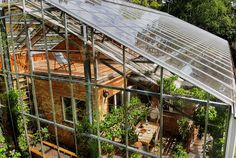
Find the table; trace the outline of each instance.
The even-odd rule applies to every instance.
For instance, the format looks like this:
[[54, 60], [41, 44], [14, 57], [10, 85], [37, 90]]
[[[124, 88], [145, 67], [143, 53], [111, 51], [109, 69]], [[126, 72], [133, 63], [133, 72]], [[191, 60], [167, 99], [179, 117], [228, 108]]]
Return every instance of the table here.
[[[157, 123], [149, 122], [146, 123], [144, 122], [139, 125], [141, 126], [137, 128], [138, 134], [138, 142], [139, 140], [142, 144], [146, 145], [149, 145], [151, 142], [156, 132], [158, 132], [159, 127]], [[144, 128], [145, 132], [141, 133], [141, 129], [142, 131]]]

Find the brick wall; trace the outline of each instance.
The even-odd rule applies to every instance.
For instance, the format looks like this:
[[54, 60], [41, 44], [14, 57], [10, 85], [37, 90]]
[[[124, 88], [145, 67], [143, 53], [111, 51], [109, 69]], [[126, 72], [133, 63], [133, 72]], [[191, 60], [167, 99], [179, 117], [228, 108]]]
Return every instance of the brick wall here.
[[178, 131], [178, 127], [177, 120], [181, 119], [183, 117], [179, 114], [170, 112], [164, 112], [163, 115], [163, 121], [164, 133], [163, 131], [164, 136], [168, 136], [170, 135], [174, 136], [178, 136], [179, 132]]
[[[45, 80], [40, 80], [36, 79], [35, 82], [36, 93], [38, 105], [39, 113], [41, 115], [47, 119], [52, 121], [53, 119], [51, 102], [50, 98], [49, 87], [49, 82]], [[62, 104], [62, 96], [70, 96], [70, 85], [67, 83], [65, 83], [57, 81], [53, 81], [52, 84], [53, 93], [56, 117], [56, 121], [61, 124], [72, 127], [72, 125], [73, 124], [64, 122]], [[72, 134], [62, 129], [58, 129], [58, 133], [59, 141], [63, 143], [73, 147], [74, 139]], [[80, 99], [80, 100], [84, 100], [86, 99], [85, 95], [85, 88], [83, 85], [75, 84], [74, 87], [74, 97]], [[49, 125], [49, 129], [52, 134], [54, 133], [54, 127]]]
[[[47, 80], [43, 80], [35, 79], [35, 84], [37, 100], [38, 104], [39, 114], [45, 118], [52, 121], [53, 119], [51, 102], [50, 97], [49, 87], [49, 83]], [[62, 82], [58, 81], [53, 81], [52, 84], [53, 93], [56, 117], [56, 121], [61, 124], [72, 127], [72, 124], [64, 121], [63, 114], [62, 100], [61, 98], [62, 96], [66, 96], [70, 97], [70, 85], [67, 83]], [[73, 134], [70, 133], [65, 130], [61, 129], [58, 129], [58, 131], [59, 141], [69, 146], [73, 147], [74, 145], [74, 139]], [[103, 92], [105, 89], [101, 88], [99, 89], [98, 90], [98, 107], [101, 112], [101, 116], [108, 112], [108, 106], [106, 101], [104, 101]], [[78, 99], [86, 101], [86, 99], [85, 86], [77, 84], [74, 84], [74, 97]], [[119, 86], [123, 86], [123, 79], [122, 77], [118, 77], [116, 78], [106, 82], [106, 84]], [[110, 90], [106, 89], [107, 90], [109, 91], [109, 97], [119, 92], [118, 90]], [[53, 126], [49, 126], [50, 133], [54, 134], [54, 128]], [[93, 107], [94, 109], [95, 107], [95, 103]], [[94, 94], [94, 91], [91, 92]]]

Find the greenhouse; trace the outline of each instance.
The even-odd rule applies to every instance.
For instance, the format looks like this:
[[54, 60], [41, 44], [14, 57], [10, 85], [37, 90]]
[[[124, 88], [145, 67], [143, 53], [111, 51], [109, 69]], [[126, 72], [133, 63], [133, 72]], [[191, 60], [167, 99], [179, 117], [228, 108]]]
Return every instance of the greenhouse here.
[[38, 157], [51, 158], [58, 157], [62, 158], [93, 157], [137, 158], [141, 157], [166, 158], [204, 157], [219, 158], [230, 158], [234, 156], [234, 152], [236, 136], [236, 102], [234, 66], [228, 41], [166, 13], [120, 0], [48, 0], [41, 1], [31, 0], [0, 1], [0, 50], [1, 56], [0, 91], [0, 147], [4, 147], [3, 153], [20, 157], [40, 158]]

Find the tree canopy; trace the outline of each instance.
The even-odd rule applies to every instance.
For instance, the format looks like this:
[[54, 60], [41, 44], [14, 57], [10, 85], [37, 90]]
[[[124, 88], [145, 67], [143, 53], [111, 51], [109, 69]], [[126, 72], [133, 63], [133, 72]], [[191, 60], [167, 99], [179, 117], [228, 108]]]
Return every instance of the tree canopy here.
[[202, 1], [196, 0], [173, 0], [171, 3], [163, 5], [161, 8], [161, 10], [168, 12], [173, 15], [190, 23], [219, 36], [223, 38], [228, 40], [229, 42], [236, 41], [236, 8], [232, 5], [233, 1], [236, 2], [235, 0], [200, 0]]

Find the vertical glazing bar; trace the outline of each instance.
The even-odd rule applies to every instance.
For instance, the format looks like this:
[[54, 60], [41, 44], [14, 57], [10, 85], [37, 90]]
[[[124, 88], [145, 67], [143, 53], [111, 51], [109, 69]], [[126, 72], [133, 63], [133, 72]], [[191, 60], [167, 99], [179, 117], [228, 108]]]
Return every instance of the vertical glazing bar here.
[[123, 46], [123, 71], [124, 87], [123, 99], [124, 107], [125, 123], [125, 137], [126, 153], [126, 158], [130, 157], [129, 156], [128, 145], [128, 119], [127, 108], [128, 104], [127, 99], [127, 90], [126, 92], [127, 87], [126, 68], [126, 61], [125, 50], [125, 46]]
[[59, 144], [58, 136], [58, 132], [56, 124], [56, 116], [55, 107], [53, 91], [52, 84], [51, 72], [50, 68], [48, 50], [47, 42], [46, 31], [45, 24], [44, 13], [43, 0], [41, 0], [40, 6], [41, 5], [42, 22], [43, 34], [44, 42], [44, 46], [46, 55], [47, 69], [48, 74], [49, 88], [50, 98], [52, 109], [53, 118], [54, 126], [55, 135], [56, 139], [57, 153], [58, 157], [60, 157]]
[[233, 110], [231, 106], [231, 114], [228, 116], [230, 116], [229, 121], [229, 128], [228, 126], [229, 130], [228, 135], [226, 139], [227, 139], [227, 145], [225, 153], [225, 158], [233, 158], [235, 154], [236, 138], [236, 134], [235, 136], [236, 130], [236, 118], [235, 118], [233, 113], [232, 115]]
[[[25, 135], [28, 148], [30, 158], [31, 157], [32, 157], [30, 149], [30, 145], [29, 140], [27, 127], [25, 115], [24, 117], [23, 113], [25, 113], [23, 106], [24, 106], [23, 100], [22, 93], [20, 90], [19, 78], [19, 74], [18, 67], [16, 62], [16, 58], [14, 46], [13, 33], [12, 21], [11, 12], [11, 5], [9, 0], [8, 2], [8, 9], [10, 17], [10, 31], [11, 37], [12, 49], [14, 61], [14, 67], [16, 75], [16, 82], [17, 88], [20, 92], [19, 95], [20, 99], [21, 113], [23, 120], [24, 127], [25, 131]], [[26, 18], [25, 5], [25, 1], [23, 0], [23, 12], [24, 22], [26, 26]], [[26, 40], [27, 44], [28, 44], [29, 40], [28, 42], [28, 38], [26, 35], [27, 42]], [[27, 29], [25, 30], [26, 32], [27, 34]]]
[[74, 139], [75, 147], [76, 151], [75, 151], [78, 156], [78, 152], [77, 135], [76, 129], [77, 121], [77, 111], [75, 102], [74, 93], [74, 84], [72, 82], [72, 76], [70, 56], [69, 47], [68, 30], [67, 14], [65, 12], [64, 14], [64, 22], [65, 32], [65, 36], [66, 50], [69, 67], [69, 77], [70, 91], [72, 107], [73, 119], [73, 127], [75, 132], [74, 133]]
[[160, 158], [162, 158], [163, 142], [163, 87], [164, 83], [163, 74], [163, 67], [161, 67], [161, 72], [160, 76], [161, 74], [160, 78], [161, 76], [160, 89], [160, 103], [159, 107], [160, 115]]
[[229, 129], [230, 115], [231, 115], [230, 106], [225, 107], [227, 108], [227, 112], [226, 125], [226, 130], [225, 134], [224, 138], [225, 136], [224, 141], [224, 150], [223, 154], [224, 152], [223, 157], [225, 157], [226, 153], [226, 149], [227, 143], [228, 139], [227, 141]]
[[87, 103], [86, 101], [88, 116], [89, 114], [89, 121], [91, 125], [93, 120], [92, 113], [92, 97], [90, 96], [92, 96], [91, 92], [92, 94], [91, 87], [91, 76], [90, 59], [88, 50], [87, 46], [88, 48], [87, 41], [87, 27], [84, 23], [83, 26], [83, 35], [84, 41], [83, 48], [84, 64], [84, 71], [86, 86], [86, 93]]
[[94, 47], [95, 43], [95, 39], [94, 35], [95, 29], [91, 28], [92, 30], [92, 34], [91, 36], [92, 40], [92, 44], [93, 58], [94, 74], [94, 92], [95, 90], [94, 95], [94, 102], [96, 110], [97, 128], [98, 143], [98, 147], [99, 157], [101, 157], [101, 149], [100, 132], [100, 111], [99, 106], [100, 106], [98, 102], [98, 90], [97, 86], [98, 76], [98, 58], [97, 53]]
[[203, 158], [207, 157], [206, 156], [206, 143], [207, 135], [208, 123], [209, 109], [209, 98], [210, 96], [208, 92], [207, 99], [207, 103], [205, 107], [205, 111], [206, 109], [205, 114], [205, 121], [204, 136], [204, 141], [203, 154]]
[[[32, 82], [32, 87], [33, 101], [36, 117], [36, 121], [38, 130], [41, 131], [41, 127], [39, 119], [38, 107], [37, 102], [35, 88], [35, 84], [33, 76], [33, 61], [32, 54], [30, 50], [31, 50], [31, 38], [29, 30], [27, 32], [27, 38], [28, 36], [27, 42], [27, 46], [28, 50], [27, 54], [28, 54], [29, 65], [30, 71], [30, 78]], [[43, 157], [45, 157], [45, 154], [42, 141], [43, 141], [42, 138], [41, 132], [39, 132], [40, 141], [41, 149]]]

